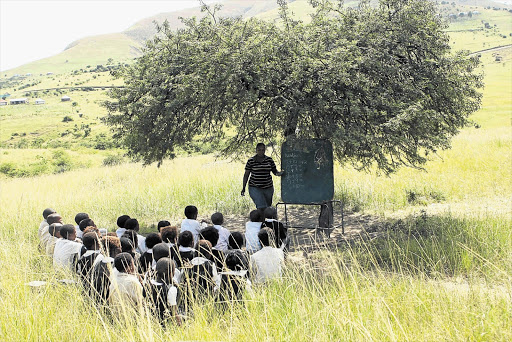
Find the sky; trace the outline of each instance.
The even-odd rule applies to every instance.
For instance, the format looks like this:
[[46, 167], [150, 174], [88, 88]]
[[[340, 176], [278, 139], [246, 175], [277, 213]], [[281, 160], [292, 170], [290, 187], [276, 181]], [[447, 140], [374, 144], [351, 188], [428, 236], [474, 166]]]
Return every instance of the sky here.
[[[163, 12], [170, 12], [199, 5], [199, 0], [52, 0], [0, 0], [0, 71], [6, 70], [62, 52], [66, 46], [76, 40], [89, 36], [119, 32], [123, 31], [141, 19]], [[215, 1], [207, 0], [207, 4]]]

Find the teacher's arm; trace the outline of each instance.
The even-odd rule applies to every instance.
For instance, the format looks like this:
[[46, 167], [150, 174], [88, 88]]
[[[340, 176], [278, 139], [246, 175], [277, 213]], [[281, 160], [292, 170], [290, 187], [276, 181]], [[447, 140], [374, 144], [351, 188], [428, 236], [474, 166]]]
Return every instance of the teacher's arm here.
[[246, 170], [243, 177], [243, 187], [241, 192], [241, 196], [245, 196], [245, 191], [248, 180], [251, 172], [249, 171], [251, 170]]
[[275, 164], [272, 159], [272, 170], [271, 170], [273, 174], [277, 176], [281, 176], [283, 175], [285, 171], [283, 170], [282, 170], [278, 172], [277, 169], [276, 165]]

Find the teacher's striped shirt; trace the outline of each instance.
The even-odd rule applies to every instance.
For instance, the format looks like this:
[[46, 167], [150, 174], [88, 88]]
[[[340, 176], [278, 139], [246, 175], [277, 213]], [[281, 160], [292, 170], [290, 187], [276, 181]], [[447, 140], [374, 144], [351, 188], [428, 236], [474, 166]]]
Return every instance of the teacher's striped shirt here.
[[271, 172], [277, 173], [277, 169], [275, 164], [272, 158], [267, 156], [260, 162], [256, 161], [256, 156], [249, 158], [245, 167], [245, 170], [251, 172], [249, 182], [249, 186], [261, 188], [269, 188], [273, 186], [272, 177], [270, 173]]

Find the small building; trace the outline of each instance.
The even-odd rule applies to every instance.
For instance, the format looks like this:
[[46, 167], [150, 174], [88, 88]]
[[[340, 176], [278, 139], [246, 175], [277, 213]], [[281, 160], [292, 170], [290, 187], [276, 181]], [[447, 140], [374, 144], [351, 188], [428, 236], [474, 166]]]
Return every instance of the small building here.
[[51, 72], [47, 72], [46, 75], [52, 75], [55, 73]]
[[0, 106], [6, 106], [8, 104], [6, 100], [0, 100]]
[[64, 102], [69, 101], [72, 99], [68, 96], [65, 95], [61, 97], [61, 101]]
[[32, 73], [27, 73], [24, 75], [28, 76], [32, 76]]
[[45, 100], [41, 99], [42, 98], [37, 98], [35, 101], [35, 103], [36, 105], [45, 104]]
[[29, 102], [28, 98], [20, 98], [16, 99], [12, 99], [9, 101], [10, 105], [24, 104], [28, 104]]

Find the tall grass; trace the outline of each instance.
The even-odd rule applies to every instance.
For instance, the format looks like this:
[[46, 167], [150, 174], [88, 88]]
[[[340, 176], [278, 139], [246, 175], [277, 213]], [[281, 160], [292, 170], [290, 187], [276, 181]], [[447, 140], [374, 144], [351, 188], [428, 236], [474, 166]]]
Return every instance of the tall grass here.
[[[29, 240], [17, 239], [1, 250], [1, 277], [0, 338], [4, 341], [61, 340], [116, 341], [209, 340], [244, 341], [307, 341], [316, 340], [377, 341], [424, 341], [453, 340], [506, 341], [512, 338], [511, 319], [510, 282], [495, 287], [473, 280], [467, 282], [433, 281], [421, 273], [415, 276], [402, 272], [388, 273], [374, 263], [374, 271], [368, 271], [355, 257], [326, 254], [324, 258], [310, 258], [302, 260], [288, 261], [288, 267], [283, 278], [266, 285], [254, 287], [253, 294], [247, 294], [242, 303], [220, 307], [211, 302], [205, 302], [195, 308], [193, 317], [186, 321], [182, 327], [168, 326], [164, 330], [147, 311], [141, 312], [136, 320], [126, 320], [111, 316], [96, 309], [81, 292], [79, 287], [58, 284], [56, 280], [63, 276], [52, 269], [50, 261], [36, 253], [6, 252], [15, 248], [36, 248]], [[40, 290], [32, 290], [23, 283], [35, 279], [48, 280], [50, 284]], [[18, 262], [9, 262], [13, 254], [18, 257]], [[369, 251], [367, 258], [373, 260], [376, 256]]]
[[[113, 230], [116, 217], [125, 213], [138, 218], [146, 230], [161, 219], [180, 220], [185, 205], [197, 204], [201, 216], [206, 217], [216, 210], [234, 214], [247, 213], [252, 206], [249, 199], [239, 196], [243, 164], [215, 161], [210, 157], [191, 157], [164, 163], [160, 169], [153, 166], [143, 168], [138, 164], [74, 171], [64, 174], [3, 181], [1, 194], [0, 265], [0, 341], [36, 340], [145, 341], [180, 340], [231, 340], [235, 341], [274, 340], [290, 341], [329, 340], [371, 341], [404, 340], [414, 341], [459, 340], [506, 341], [512, 339], [511, 264], [512, 251], [511, 220], [505, 215], [480, 214], [438, 215], [422, 214], [381, 225], [358, 240], [342, 244], [338, 251], [329, 251], [319, 242], [317, 252], [302, 253], [300, 249], [289, 256], [284, 277], [265, 286], [255, 286], [253, 295], [247, 295], [243, 303], [220, 309], [212, 303], [200, 304], [182, 327], [169, 326], [164, 330], [149, 313], [141, 313], [137, 321], [120, 320], [95, 309], [76, 286], [59, 284], [57, 280], [72, 275], [55, 272], [49, 259], [38, 252], [36, 232], [44, 207], [55, 207], [63, 216], [65, 222], [71, 222], [78, 211], [87, 211], [100, 226]], [[50, 285], [34, 291], [24, 284], [33, 280], [46, 280]], [[383, 192], [392, 188], [378, 177], [374, 186]], [[356, 191], [351, 185], [347, 183], [347, 191]]]

